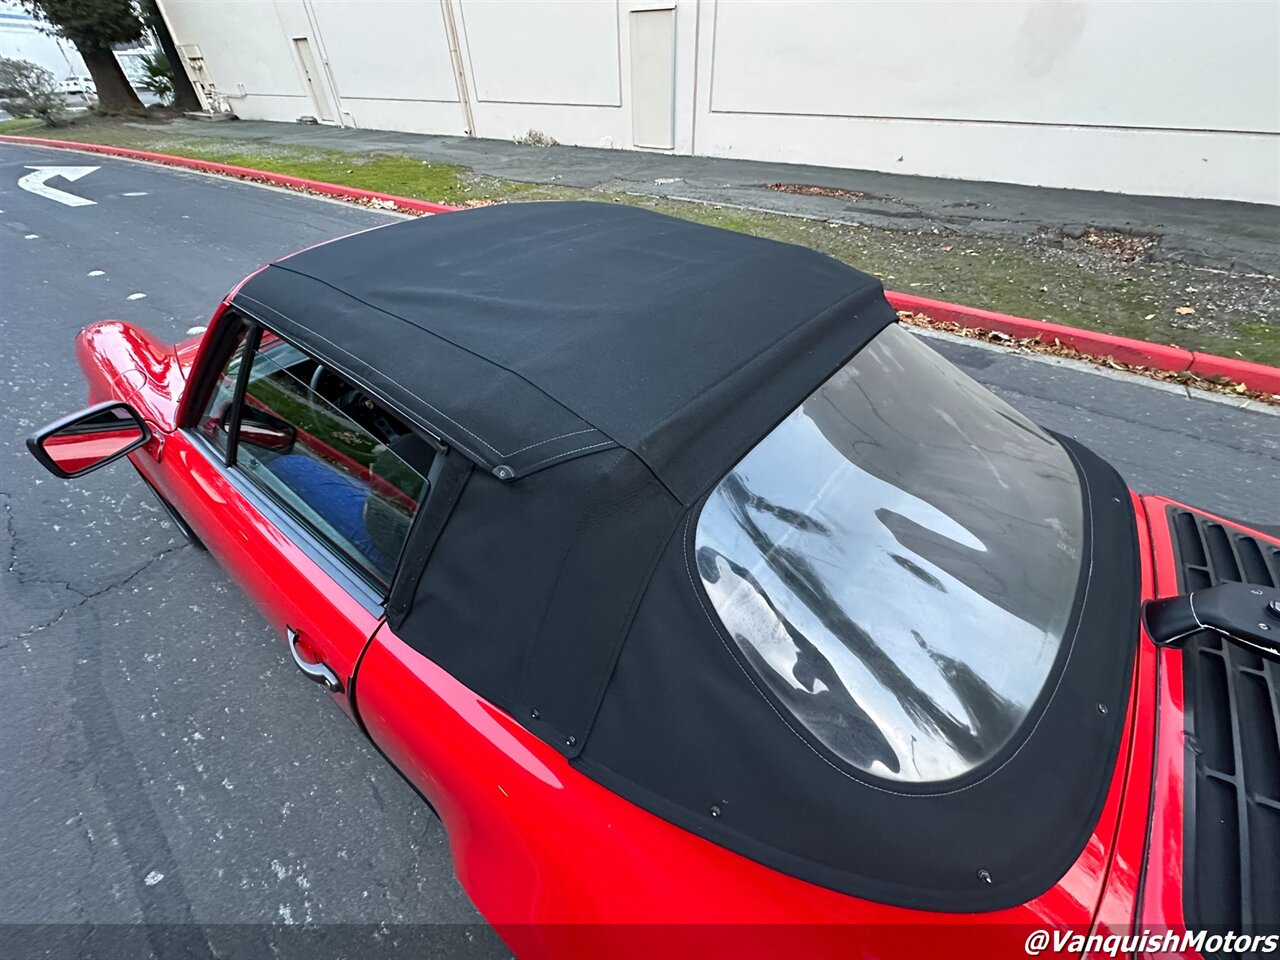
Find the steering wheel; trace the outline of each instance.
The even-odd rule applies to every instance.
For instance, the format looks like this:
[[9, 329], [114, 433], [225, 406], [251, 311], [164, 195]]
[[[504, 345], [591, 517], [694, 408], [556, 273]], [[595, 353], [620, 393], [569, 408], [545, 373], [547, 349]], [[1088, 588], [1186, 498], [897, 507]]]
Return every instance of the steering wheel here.
[[310, 377], [308, 385], [311, 393], [319, 397], [366, 430], [375, 435], [382, 443], [400, 436], [406, 431], [385, 415], [363, 391], [342, 381], [346, 389], [336, 397], [324, 398], [319, 389], [320, 384], [326, 375], [330, 373], [324, 364], [318, 364]]

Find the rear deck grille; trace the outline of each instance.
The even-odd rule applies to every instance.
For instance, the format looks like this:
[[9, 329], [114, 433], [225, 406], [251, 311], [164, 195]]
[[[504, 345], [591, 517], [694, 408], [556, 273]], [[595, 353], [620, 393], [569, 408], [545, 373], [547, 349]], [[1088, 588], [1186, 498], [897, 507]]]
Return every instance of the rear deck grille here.
[[[1223, 928], [1241, 931], [1280, 927], [1280, 664], [1204, 630], [1186, 642], [1183, 663], [1187, 729], [1194, 756], [1194, 774], [1189, 770], [1184, 903], [1188, 928]], [[1168, 514], [1179, 566], [1180, 589], [1185, 592], [1224, 582], [1244, 582], [1280, 588], [1280, 548], [1196, 512], [1171, 507]]]

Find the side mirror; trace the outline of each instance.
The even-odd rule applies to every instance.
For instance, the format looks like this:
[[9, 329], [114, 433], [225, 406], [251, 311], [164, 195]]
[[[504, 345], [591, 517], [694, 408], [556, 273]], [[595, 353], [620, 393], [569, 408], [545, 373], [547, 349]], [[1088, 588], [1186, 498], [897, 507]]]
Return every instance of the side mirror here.
[[[288, 453], [292, 451], [297, 439], [297, 429], [286, 421], [261, 410], [246, 405], [241, 408], [241, 418], [239, 426], [239, 440], [244, 443], [280, 453]], [[219, 421], [219, 427], [225, 433], [230, 434], [230, 421], [233, 410], [232, 405], [228, 404]]]
[[246, 419], [241, 420], [239, 437], [242, 442], [262, 448], [283, 453], [291, 452], [296, 441], [296, 429], [287, 423], [269, 424]]
[[54, 475], [66, 479], [76, 478], [127, 455], [143, 446], [151, 437], [151, 431], [132, 407], [120, 401], [110, 401], [94, 406], [48, 425], [26, 440], [28, 448], [37, 461]]

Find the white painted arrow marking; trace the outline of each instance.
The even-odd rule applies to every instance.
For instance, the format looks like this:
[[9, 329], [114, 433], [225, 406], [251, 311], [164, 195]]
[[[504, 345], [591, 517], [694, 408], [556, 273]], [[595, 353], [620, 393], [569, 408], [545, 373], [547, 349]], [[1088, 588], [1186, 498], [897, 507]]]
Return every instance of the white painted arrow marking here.
[[101, 168], [97, 166], [76, 167], [72, 166], [26, 166], [34, 172], [21, 177], [18, 182], [19, 187], [26, 191], [72, 207], [95, 205], [96, 201], [56, 189], [47, 185], [46, 181], [54, 178], [61, 177], [69, 181], [75, 181]]

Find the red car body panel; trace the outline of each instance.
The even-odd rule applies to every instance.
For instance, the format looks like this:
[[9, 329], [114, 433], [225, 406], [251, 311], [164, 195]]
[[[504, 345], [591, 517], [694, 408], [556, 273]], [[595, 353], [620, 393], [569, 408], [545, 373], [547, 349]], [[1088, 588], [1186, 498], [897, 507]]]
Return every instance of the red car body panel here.
[[[1126, 728], [1102, 813], [1080, 858], [1053, 888], [1021, 907], [981, 914], [941, 914], [881, 905], [810, 884], [751, 861], [643, 810], [582, 774], [557, 752], [394, 635], [378, 616], [353, 598], [246, 498], [199, 442], [176, 427], [188, 372], [212, 338], [170, 346], [125, 323], [105, 322], [85, 329], [76, 344], [94, 402], [118, 398], [135, 405], [157, 438], [130, 458], [150, 483], [174, 506], [282, 633], [287, 625], [302, 631], [305, 645], [333, 668], [345, 685], [334, 697], [437, 810], [448, 832], [457, 875], [479, 909], [521, 956], [697, 954], [704, 957], [784, 954], [845, 957], [901, 955], [910, 924], [910, 953], [944, 956], [1022, 956], [1026, 934], [1039, 927], [1124, 934], [1136, 927], [1181, 923], [1183, 763], [1181, 654], [1142, 642], [1136, 659]], [[1177, 593], [1176, 574], [1162, 498], [1134, 496], [1143, 598]]]
[[[227, 478], [225, 470], [211, 461], [207, 452], [182, 431], [167, 435], [160, 464], [144, 454], [132, 457], [147, 479], [197, 533], [213, 555], [231, 572], [282, 637], [290, 627], [300, 633], [303, 652], [329, 665], [349, 691], [357, 661], [369, 637], [376, 631], [380, 617], [370, 612], [259, 512]], [[348, 714], [354, 716], [348, 696], [334, 692], [333, 696]]]
[[[150, 443], [130, 459], [155, 490], [177, 510], [218, 560], [232, 573], [282, 636], [289, 627], [299, 632], [302, 651], [330, 665], [348, 691], [357, 660], [381, 619], [354, 599], [303, 551], [262, 515], [228, 479], [225, 469], [186, 433], [173, 429], [187, 376], [179, 351], [129, 324], [109, 320], [86, 328], [77, 339], [77, 352], [90, 384], [90, 400], [120, 399], [132, 404], [156, 434]], [[334, 692], [333, 696], [348, 714], [354, 716], [348, 695]], [[190, 347], [181, 352], [191, 357]]]
[[[1164, 865], [1162, 869], [1151, 870], [1145, 880], [1142, 902], [1135, 906], [1135, 923], [1143, 924], [1161, 923], [1180, 929], [1185, 927], [1183, 902], [1184, 824], [1184, 798], [1186, 756], [1182, 654], [1176, 651], [1157, 649], [1154, 654], [1160, 659], [1160, 680], [1158, 688], [1160, 729], [1153, 756], [1156, 791], [1161, 801], [1152, 808], [1148, 857], [1150, 863]], [[1166, 522], [1152, 523], [1151, 535], [1156, 571], [1156, 596], [1171, 596], [1179, 593], [1171, 529]], [[1159, 497], [1144, 497], [1144, 504], [1150, 516], [1162, 519], [1166, 508], [1172, 501]]]
[[[1170, 927], [1176, 930], [1186, 930], [1183, 872], [1186, 855], [1184, 844], [1186, 769], [1189, 749], [1186, 739], [1186, 708], [1184, 700], [1183, 653], [1143, 643], [1144, 656], [1160, 658], [1157, 694], [1158, 734], [1153, 752], [1155, 804], [1151, 806], [1147, 873], [1143, 880], [1141, 901], [1135, 904], [1132, 918], [1136, 928]], [[1239, 523], [1161, 496], [1146, 496], [1141, 499], [1151, 521], [1150, 532], [1155, 575], [1155, 597], [1174, 596], [1181, 593], [1171, 527], [1163, 520], [1169, 507], [1195, 510], [1229, 527], [1238, 528], [1263, 541], [1280, 544], [1279, 538]]]
[[[1149, 746], [1135, 753], [1125, 807], [1111, 871], [1117, 882], [1109, 882], [1099, 912], [1099, 933], [1122, 933], [1147, 929], [1182, 931], [1187, 930], [1184, 904], [1185, 814], [1186, 771], [1188, 758], [1182, 651], [1141, 643], [1137, 670], [1155, 679], [1140, 686], [1152, 705], [1141, 712], [1159, 720], [1150, 732]], [[1178, 569], [1171, 529], [1165, 518], [1169, 506], [1198, 511], [1227, 526], [1242, 529], [1264, 541], [1280, 544], [1279, 538], [1161, 496], [1141, 496], [1139, 537], [1149, 537], [1152, 583], [1144, 577], [1143, 596], [1167, 597], [1179, 595]], [[1199, 957], [1197, 951], [1160, 953], [1161, 957]]]
[[[1156, 663], [1159, 652], [1151, 642], [1140, 642], [1135, 660], [1134, 697], [1130, 705], [1129, 749], [1124, 798], [1112, 850], [1111, 863], [1098, 907], [1094, 932], [1104, 936], [1129, 933], [1134, 916], [1136, 898], [1145, 869], [1145, 850], [1151, 798], [1152, 752], [1155, 741], [1157, 708]], [[1141, 561], [1141, 591], [1144, 599], [1154, 596], [1156, 573], [1154, 558], [1150, 552], [1150, 523], [1142, 498], [1134, 494], [1133, 499]]]
[[[371, 737], [433, 804], [447, 828], [458, 876], [477, 906], [522, 957], [578, 955], [588, 934], [594, 955], [649, 957], [682, 945], [681, 955], [740, 957], [745, 955], [890, 956], [901, 951], [905, 925], [913, 925], [911, 949], [925, 955], [1018, 956], [1029, 931], [1041, 927], [1088, 929], [1105, 879], [1123, 792], [1125, 763], [1118, 764], [1101, 818], [1083, 854], [1057, 885], [1030, 903], [1009, 910], [980, 914], [943, 914], [910, 910], [864, 901], [795, 879], [731, 852], [640, 809], [574, 769], [565, 758], [398, 639], [385, 625], [375, 636], [360, 665], [357, 683], [360, 716]], [[780, 924], [775, 943], [751, 925]], [[575, 924], [608, 925], [587, 930], [573, 928]], [[930, 924], [944, 924], [931, 937]], [[858, 923], [856, 933], [841, 927]]]
[[178, 408], [186, 383], [187, 366], [182, 363], [174, 346], [160, 341], [141, 328], [119, 321], [104, 321], [85, 328], [76, 339], [76, 351], [78, 360], [88, 379], [90, 401], [95, 402], [117, 399], [130, 403], [154, 431], [165, 433], [173, 431]]

